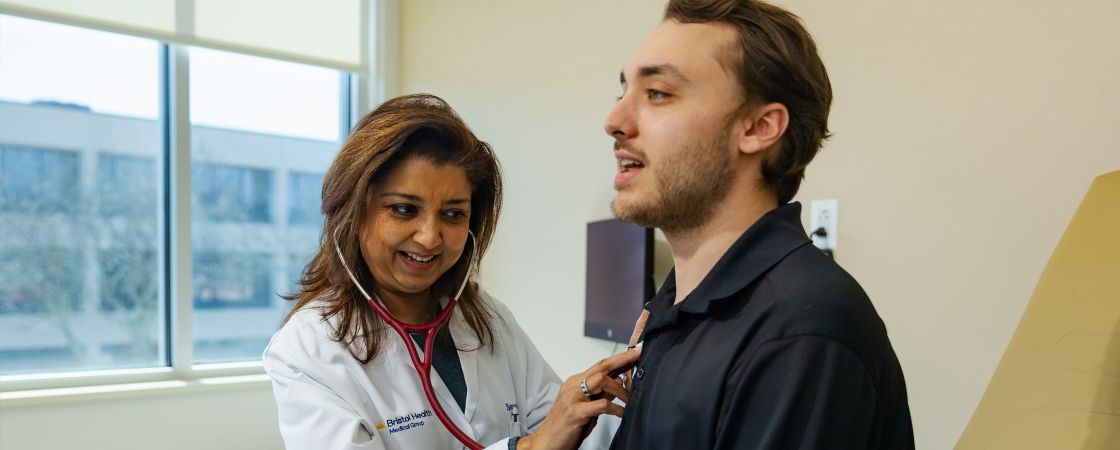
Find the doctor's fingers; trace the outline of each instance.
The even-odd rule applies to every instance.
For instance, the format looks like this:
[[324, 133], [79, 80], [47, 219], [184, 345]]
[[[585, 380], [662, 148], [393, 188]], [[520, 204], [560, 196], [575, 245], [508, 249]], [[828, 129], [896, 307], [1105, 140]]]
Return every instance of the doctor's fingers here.
[[586, 383], [590, 392], [594, 396], [600, 396], [610, 401], [616, 398], [621, 398], [624, 402], [628, 401], [628, 391], [625, 389], [617, 378], [612, 378], [600, 372], [592, 372], [586, 379]]
[[605, 398], [580, 403], [574, 407], [578, 416], [585, 418], [586, 420], [590, 420], [604, 414], [609, 414], [621, 418], [624, 414], [624, 408], [621, 406]]
[[634, 348], [611, 356], [600, 361], [594, 365], [585, 373], [589, 374], [593, 372], [601, 372], [612, 378], [632, 368], [637, 362], [641, 353], [641, 348]]

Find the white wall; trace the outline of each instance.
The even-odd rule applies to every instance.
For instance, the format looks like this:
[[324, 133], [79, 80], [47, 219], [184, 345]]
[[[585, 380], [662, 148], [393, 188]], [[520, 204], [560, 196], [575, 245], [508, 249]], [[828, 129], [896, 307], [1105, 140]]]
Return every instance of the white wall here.
[[[836, 98], [831, 123], [836, 136], [810, 168], [799, 199], [838, 198], [840, 206], [838, 261], [862, 282], [886, 322], [907, 377], [919, 449], [951, 449], [968, 420], [1059, 237], [1094, 176], [1120, 168], [1120, 146], [1112, 136], [1120, 110], [1120, 47], [1120, 3], [1089, 0], [1065, 2], [952, 0], [936, 2], [873, 0], [834, 2], [791, 0], [779, 2], [801, 16], [816, 38], [832, 78]], [[482, 138], [493, 144], [503, 163], [508, 195], [496, 245], [482, 267], [487, 287], [510, 305], [539, 347], [562, 375], [570, 375], [609, 353], [612, 346], [582, 337], [585, 222], [608, 217], [614, 164], [600, 124], [618, 92], [617, 72], [632, 50], [658, 22], [663, 3], [644, 0], [547, 2], [410, 0], [402, 5], [400, 92], [431, 92], [448, 99]]]
[[155, 392], [106, 395], [67, 401], [43, 401], [29, 405], [5, 406], [0, 423], [0, 448], [7, 450], [54, 450], [58, 449], [119, 450], [167, 449], [172, 450], [220, 449], [241, 450], [261, 450], [282, 448], [276, 421], [276, 414], [270, 383], [264, 381], [233, 386], [216, 386], [181, 388]]

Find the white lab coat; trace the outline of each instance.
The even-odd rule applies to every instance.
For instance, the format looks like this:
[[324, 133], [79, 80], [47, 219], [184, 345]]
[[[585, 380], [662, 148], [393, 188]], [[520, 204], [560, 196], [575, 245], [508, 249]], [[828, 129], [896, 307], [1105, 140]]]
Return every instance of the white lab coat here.
[[[419, 449], [459, 449], [464, 447], [445, 428], [428, 405], [418, 376], [404, 345], [408, 345], [388, 325], [382, 330], [386, 337], [381, 353], [368, 364], [362, 365], [340, 344], [330, 338], [334, 317], [330, 325], [321, 319], [319, 310], [313, 304], [295, 314], [273, 337], [263, 355], [263, 366], [272, 379], [278, 410], [280, 430], [287, 450], [352, 449], [414, 450]], [[482, 293], [497, 317], [492, 321], [495, 347], [458, 352], [467, 388], [465, 411], [459, 408], [454, 398], [434, 368], [431, 374], [433, 387], [446, 412], [459, 428], [488, 449], [503, 450], [508, 448], [512, 417], [506, 407], [516, 405], [520, 413], [518, 430], [523, 436], [536, 429], [542, 422], [558, 391], [560, 380], [513, 318], [506, 306]], [[459, 348], [476, 348], [478, 341], [457, 308], [448, 324], [454, 341]], [[619, 421], [606, 415], [580, 448], [606, 448]]]

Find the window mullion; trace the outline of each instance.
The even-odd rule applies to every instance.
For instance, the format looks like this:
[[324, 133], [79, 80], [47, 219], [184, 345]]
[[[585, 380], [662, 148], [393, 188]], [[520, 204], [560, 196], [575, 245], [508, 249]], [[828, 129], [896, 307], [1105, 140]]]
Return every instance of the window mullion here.
[[192, 375], [193, 351], [192, 320], [193, 307], [191, 217], [191, 129], [189, 107], [189, 69], [188, 48], [177, 45], [168, 45], [168, 98], [170, 186], [170, 237], [169, 241], [170, 269], [170, 339], [169, 346], [172, 368], [176, 374], [186, 377]]

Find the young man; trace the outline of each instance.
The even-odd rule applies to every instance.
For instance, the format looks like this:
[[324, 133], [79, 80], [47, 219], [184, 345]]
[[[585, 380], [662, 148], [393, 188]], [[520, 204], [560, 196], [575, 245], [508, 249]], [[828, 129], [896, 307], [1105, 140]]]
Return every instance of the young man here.
[[664, 20], [625, 65], [621, 75], [623, 93], [605, 121], [605, 131], [614, 138], [618, 167], [612, 211], [623, 220], [664, 230], [676, 267], [649, 305], [641, 356], [634, 370], [632, 389], [622, 424], [612, 444], [615, 449], [914, 449], [914, 441], [903, 376], [882, 322], [858, 282], [811, 244], [800, 222], [800, 205], [792, 202], [806, 167], [828, 135], [827, 120], [832, 96], [830, 83], [813, 41], [796, 16], [775, 6], [751, 0], [670, 1]]

